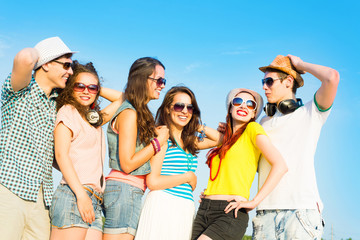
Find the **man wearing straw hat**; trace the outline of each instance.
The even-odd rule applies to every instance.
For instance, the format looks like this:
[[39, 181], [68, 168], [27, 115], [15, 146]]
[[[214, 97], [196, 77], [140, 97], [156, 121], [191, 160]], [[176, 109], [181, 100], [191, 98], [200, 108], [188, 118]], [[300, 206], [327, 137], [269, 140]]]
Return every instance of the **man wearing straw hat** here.
[[14, 59], [12, 72], [6, 79], [1, 92], [2, 105], [1, 114], [2, 119], [0, 145], [0, 227], [1, 239], [49, 239], [50, 233], [50, 222], [48, 209], [50, 205], [53, 192], [52, 172], [53, 150], [53, 129], [56, 115], [55, 100], [57, 94], [55, 88], [64, 88], [67, 80], [72, 75], [71, 62], [71, 57], [73, 53], [63, 42], [59, 37], [51, 37], [40, 42], [33, 48], [26, 48], [17, 53]]
[[[314, 156], [321, 129], [328, 116], [336, 94], [339, 81], [339, 75], [337, 71], [328, 67], [313, 64], [302, 61], [299, 57], [290, 55], [284, 56], [278, 55], [270, 65], [258, 68], [265, 73], [262, 83], [268, 102], [264, 109], [267, 115], [260, 122], [275, 146], [283, 156], [289, 169], [276, 187], [258, 206], [256, 216], [253, 220], [253, 239], [321, 239], [324, 225], [321, 214], [323, 206], [318, 193], [314, 165]], [[321, 81], [321, 85], [309, 102], [303, 104], [301, 99], [295, 97], [297, 88], [304, 86], [304, 81], [300, 74], [309, 73]], [[261, 188], [267, 177], [271, 167], [262, 156], [259, 165], [259, 188]]]

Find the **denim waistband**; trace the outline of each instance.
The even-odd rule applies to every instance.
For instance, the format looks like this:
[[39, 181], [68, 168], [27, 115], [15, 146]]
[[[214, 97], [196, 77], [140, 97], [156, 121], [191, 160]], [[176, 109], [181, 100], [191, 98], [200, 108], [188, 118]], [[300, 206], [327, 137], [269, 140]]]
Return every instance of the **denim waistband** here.
[[94, 196], [96, 197], [94, 198], [97, 198], [100, 202], [101, 204], [103, 201], [103, 194], [96, 191], [91, 187], [87, 185], [83, 185], [83, 188]]
[[283, 212], [283, 213], [294, 212], [300, 210], [313, 210], [318, 212], [321, 213], [318, 209], [264, 209], [260, 210], [256, 210], [256, 213], [260, 215], [264, 215], [268, 213], [275, 213], [277, 214]]
[[[90, 186], [88, 185], [83, 185], [83, 188], [93, 196], [101, 203], [103, 202], [103, 194], [96, 191]], [[68, 184], [64, 184], [62, 183], [59, 185], [66, 187], [72, 192], [74, 193], [72, 194], [75, 194], [72, 190]]]

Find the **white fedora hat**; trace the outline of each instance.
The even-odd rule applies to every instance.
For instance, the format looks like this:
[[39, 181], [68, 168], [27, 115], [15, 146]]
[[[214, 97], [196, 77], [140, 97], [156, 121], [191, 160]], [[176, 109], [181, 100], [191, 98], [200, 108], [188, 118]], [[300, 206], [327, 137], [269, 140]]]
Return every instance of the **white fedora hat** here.
[[72, 54], [78, 52], [71, 51], [59, 37], [53, 37], [42, 40], [34, 47], [38, 52], [39, 54], [39, 59], [35, 65], [34, 70], [35, 70], [42, 66], [42, 65], [47, 63], [63, 55], [71, 53]]

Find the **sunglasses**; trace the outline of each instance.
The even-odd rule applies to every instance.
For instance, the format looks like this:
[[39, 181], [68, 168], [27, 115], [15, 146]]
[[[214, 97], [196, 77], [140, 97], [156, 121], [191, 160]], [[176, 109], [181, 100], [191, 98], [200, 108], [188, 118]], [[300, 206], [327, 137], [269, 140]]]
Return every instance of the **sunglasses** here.
[[282, 80], [285, 78], [277, 78], [273, 79], [272, 77], [267, 77], [269, 78], [262, 79], [262, 85], [266, 84], [269, 88], [271, 87], [276, 80]]
[[99, 90], [99, 86], [94, 84], [86, 85], [82, 83], [77, 82], [77, 83], [74, 84], [74, 91], [78, 92], [82, 92], [87, 88], [89, 93], [96, 94], [97, 94]]
[[175, 103], [173, 106], [174, 111], [178, 112], [182, 112], [184, 109], [186, 107], [189, 114], [192, 114], [194, 111], [194, 106], [191, 104], [187, 104], [187, 105], [184, 103]]
[[163, 83], [165, 87], [166, 83], [166, 79], [161, 77], [157, 79], [151, 77], [147, 77], [150, 79], [154, 81], [156, 81], [156, 83], [157, 87], [161, 87], [162, 85]]
[[249, 110], [256, 110], [257, 104], [254, 100], [246, 100], [246, 103], [245, 100], [244, 99], [237, 97], [233, 99], [232, 104], [234, 106], [240, 106], [245, 102], [246, 106]]
[[52, 61], [59, 64], [62, 64], [63, 65], [63, 69], [67, 70], [71, 68], [71, 63], [69, 62], [62, 62], [55, 60]]

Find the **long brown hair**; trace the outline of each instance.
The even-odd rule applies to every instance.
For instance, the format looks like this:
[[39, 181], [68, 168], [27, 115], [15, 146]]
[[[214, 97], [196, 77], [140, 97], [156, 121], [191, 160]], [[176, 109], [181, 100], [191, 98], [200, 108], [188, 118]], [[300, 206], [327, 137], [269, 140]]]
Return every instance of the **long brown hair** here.
[[[167, 92], [161, 105], [157, 111], [156, 118], [155, 116], [157, 126], [161, 125], [165, 125], [171, 130], [170, 126], [171, 122], [170, 116], [169, 112], [175, 96], [179, 93], [184, 93], [188, 95], [191, 99], [191, 103], [194, 107], [192, 117], [188, 124], [184, 127], [181, 136], [181, 138], [184, 144], [184, 150], [189, 151], [192, 155], [196, 155], [199, 151], [195, 143], [197, 136], [195, 135], [200, 124], [200, 110], [197, 103], [194, 93], [188, 88], [184, 86], [174, 86]], [[176, 143], [174, 137], [170, 130], [170, 139], [175, 146]]]
[[[98, 74], [92, 62], [90, 62], [84, 65], [75, 60], [72, 64], [73, 74], [68, 79], [66, 83], [66, 87], [59, 90], [59, 95], [56, 100], [57, 104], [57, 111], [64, 105], [69, 104], [75, 107], [81, 116], [85, 117], [88, 112], [89, 107], [84, 106], [77, 102], [73, 96], [73, 90], [75, 82], [80, 73], [89, 73], [96, 77], [98, 81], [99, 90], [101, 87]], [[99, 100], [100, 90], [96, 95], [94, 102], [94, 110], [98, 112], [100, 116], [100, 121], [98, 121], [99, 124], [92, 125], [97, 128], [102, 122], [102, 114], [100, 114], [100, 108], [98, 98]]]
[[[255, 114], [253, 118], [251, 118], [249, 122], [248, 122], [242, 126], [234, 133], [233, 132], [233, 126], [232, 124], [233, 120], [231, 115], [232, 105], [233, 104], [229, 104], [226, 120], [226, 126], [222, 145], [214, 148], [210, 150], [207, 154], [207, 159], [206, 163], [210, 168], [211, 166], [211, 162], [213, 158], [217, 155], [219, 155], [220, 161], [224, 158], [227, 152], [235, 143], [240, 137], [250, 122], [254, 122], [256, 114]], [[253, 95], [248, 92], [245, 92], [251, 95], [255, 99]], [[242, 92], [239, 92], [237, 95]], [[220, 165], [219, 168], [220, 170]]]
[[125, 90], [125, 97], [133, 106], [136, 110], [137, 116], [137, 125], [139, 137], [140, 141], [146, 144], [149, 144], [152, 138], [156, 136], [155, 129], [155, 123], [154, 118], [152, 114], [147, 105], [149, 100], [148, 81], [148, 77], [153, 74], [157, 65], [159, 65], [165, 69], [164, 65], [158, 60], [150, 57], [145, 57], [136, 60], [132, 65], [129, 71], [128, 81]]

